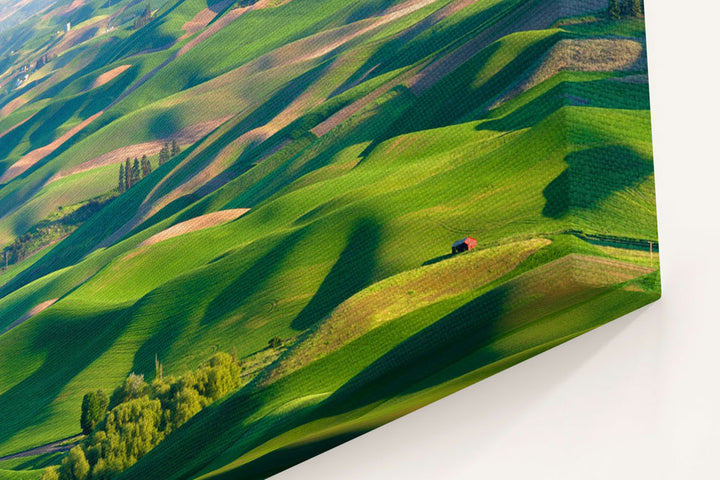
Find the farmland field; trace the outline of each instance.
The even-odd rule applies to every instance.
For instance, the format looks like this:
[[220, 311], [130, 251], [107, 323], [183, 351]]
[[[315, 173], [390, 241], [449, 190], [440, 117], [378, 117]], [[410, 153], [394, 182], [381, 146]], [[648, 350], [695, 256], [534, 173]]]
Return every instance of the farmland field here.
[[[265, 478], [660, 298], [660, 279], [643, 7], [639, 0], [172, 0], [29, 0], [16, 10], [0, 9], [0, 479]], [[452, 255], [450, 247], [468, 236], [474, 249]]]

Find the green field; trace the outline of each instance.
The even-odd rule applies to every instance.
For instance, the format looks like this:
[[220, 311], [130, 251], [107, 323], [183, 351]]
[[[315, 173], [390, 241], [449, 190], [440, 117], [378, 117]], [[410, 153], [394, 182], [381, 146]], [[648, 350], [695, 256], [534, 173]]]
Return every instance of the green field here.
[[[157, 364], [168, 378], [190, 378], [218, 352], [230, 352], [241, 373], [229, 394], [205, 403], [175, 427], [148, 441], [149, 449], [107, 477], [99, 471], [109, 457], [93, 457], [89, 446], [135, 398], [117, 404], [81, 446], [90, 461], [88, 478], [264, 478], [658, 299], [660, 288], [644, 20], [631, 7], [615, 16], [604, 1], [566, 0], [560, 10], [553, 0], [304, 0], [243, 2], [192, 0], [153, 3], [61, 0], [46, 11], [0, 27], [0, 250], [26, 240], [25, 249], [0, 267], [0, 479], [37, 479], [75, 454], [29, 451], [80, 434], [82, 396], [99, 388], [110, 395], [133, 373], [159, 379]], [[55, 234], [47, 228], [98, 197], [103, 207]], [[145, 154], [151, 171], [119, 182], [121, 164]], [[145, 400], [171, 412], [179, 399], [154, 387]], [[451, 256], [451, 244], [468, 235], [478, 240], [477, 249]], [[179, 151], [161, 162], [160, 148], [173, 142]]]

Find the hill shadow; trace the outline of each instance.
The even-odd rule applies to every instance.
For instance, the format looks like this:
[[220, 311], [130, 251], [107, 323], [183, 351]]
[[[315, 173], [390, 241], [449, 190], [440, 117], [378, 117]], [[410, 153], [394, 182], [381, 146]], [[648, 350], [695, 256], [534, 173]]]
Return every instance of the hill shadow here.
[[[507, 288], [500, 287], [472, 301], [410, 337], [376, 360], [325, 400], [294, 421], [278, 431], [289, 431], [294, 425], [308, 424], [317, 419], [327, 418], [413, 390], [415, 385], [487, 344], [498, 334], [497, 324], [507, 301]], [[275, 450], [219, 476], [218, 478], [263, 478], [364, 433], [373, 427], [359, 427], [359, 428], [318, 439], [307, 439], [300, 445]], [[488, 356], [479, 361], [484, 364], [497, 360], [501, 355], [488, 349]]]
[[547, 186], [543, 192], [546, 202], [543, 212], [544, 216], [557, 219], [565, 216], [573, 209], [591, 209], [615, 193], [638, 184], [653, 173], [653, 163], [639, 156], [634, 150], [619, 146], [592, 148], [571, 153], [565, 158], [569, 167]]
[[[133, 361], [132, 371], [137, 374], [143, 374], [148, 378], [155, 378], [155, 359], [164, 362], [175, 343], [191, 323], [190, 319], [197, 311], [199, 307], [198, 302], [190, 296], [181, 296], [165, 289], [158, 294], [166, 297], [171, 296], [173, 303], [173, 310], [182, 311], [182, 315], [165, 315], [158, 322], [159, 326], [155, 329], [155, 333], [148, 337], [135, 353]], [[145, 298], [138, 305], [140, 311], [140, 304], [145, 303]], [[157, 291], [153, 300], [157, 301]]]
[[319, 321], [328, 314], [338, 305], [372, 283], [373, 273], [376, 263], [376, 252], [380, 244], [381, 234], [380, 226], [376, 221], [365, 218], [361, 220], [355, 225], [345, 248], [311, 300], [292, 322], [291, 327], [297, 330], [305, 330]]
[[435, 19], [429, 16], [408, 28], [397, 34], [394, 39], [384, 43], [380, 48], [367, 59], [361, 67], [330, 95], [331, 98], [342, 93], [363, 82], [387, 73], [396, 70], [415, 64], [435, 52], [449, 49], [480, 28], [490, 19], [506, 8], [513, 2], [507, 1], [490, 7], [460, 21], [433, 31], [432, 35], [422, 35], [438, 23]]
[[[43, 108], [26, 122], [9, 132], [0, 142], [0, 159], [9, 155], [26, 140], [29, 144], [23, 150], [21, 157], [41, 147], [47, 146], [62, 136], [60, 129], [67, 122], [76, 116], [84, 120], [91, 117], [109, 105], [126, 87], [125, 79], [135, 74], [129, 69], [121, 78], [88, 92], [74, 96], [66, 101], [53, 103]], [[27, 177], [100, 128], [100, 122], [96, 121], [89, 125], [62, 144], [22, 173], [19, 177]]]
[[[30, 333], [31, 342], [30, 347], [34, 352], [46, 352], [46, 356], [41, 366], [24, 379], [0, 395], [0, 444], [12, 439], [16, 434], [33, 426], [43, 424], [51, 414], [50, 408], [65, 387], [83, 370], [110, 349], [125, 329], [126, 323], [121, 319], [130, 309], [120, 309], [96, 315], [88, 315], [84, 318], [76, 313], [72, 316], [58, 315], [44, 319], [42, 324], [35, 327], [35, 332]], [[80, 404], [78, 397], [78, 409]]]
[[268, 281], [284, 262], [290, 258], [294, 249], [307, 234], [306, 228], [294, 232], [287, 236], [273, 242], [265, 254], [258, 259], [255, 263], [238, 277], [210, 302], [200, 324], [207, 325], [214, 322], [238, 308], [254, 295], [262, 291]]
[[[408, 338], [380, 357], [335, 392], [326, 400], [322, 409], [323, 415], [329, 416], [348, 411], [392, 397], [401, 392], [405, 394], [415, 391], [417, 384], [492, 342], [502, 331], [499, 323], [508, 301], [510, 286], [500, 286], [471, 301]], [[473, 368], [479, 368], [501, 358], [501, 354], [489, 348], [484, 360]]]
[[504, 116], [482, 121], [475, 129], [480, 130], [511, 131], [521, 130], [533, 126], [565, 106], [588, 106], [598, 108], [636, 110], [645, 110], [649, 108], [649, 98], [647, 94], [647, 84], [639, 85], [608, 80], [596, 81], [562, 81], [542, 94]]
[[[327, 67], [327, 63], [323, 63], [289, 82], [247, 116], [226, 131], [218, 135], [218, 137], [190, 162], [183, 163], [169, 175], [163, 190], [156, 193], [156, 197], [167, 193], [169, 188], [177, 186], [203, 169], [229, 144], [251, 130], [267, 124], [287, 107], [319, 79]], [[215, 176], [218, 180], [212, 180], [206, 183], [217, 189], [229, 182], [232, 176], [223, 176], [226, 171], [243, 172], [251, 167], [256, 157], [249, 154], [256, 151], [256, 146], [251, 145], [242, 152], [231, 164], [226, 170]], [[202, 190], [202, 195], [210, 194], [210, 188], [207, 184]]]

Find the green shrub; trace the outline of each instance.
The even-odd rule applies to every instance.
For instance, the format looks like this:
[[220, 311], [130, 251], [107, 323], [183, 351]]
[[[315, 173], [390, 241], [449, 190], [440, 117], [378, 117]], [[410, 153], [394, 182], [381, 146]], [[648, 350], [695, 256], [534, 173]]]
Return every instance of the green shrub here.
[[58, 471], [56, 467], [50, 467], [45, 470], [40, 480], [59, 480], [59, 475]]
[[131, 373], [122, 386], [118, 387], [113, 393], [110, 399], [109, 407], [112, 409], [120, 404], [131, 400], [140, 398], [146, 395], [148, 391], [148, 385], [144, 380], [144, 375], [138, 375]]
[[71, 449], [61, 463], [59, 476], [61, 480], [84, 480], [88, 478], [90, 470], [90, 466], [86, 458], [83, 448], [79, 445]]

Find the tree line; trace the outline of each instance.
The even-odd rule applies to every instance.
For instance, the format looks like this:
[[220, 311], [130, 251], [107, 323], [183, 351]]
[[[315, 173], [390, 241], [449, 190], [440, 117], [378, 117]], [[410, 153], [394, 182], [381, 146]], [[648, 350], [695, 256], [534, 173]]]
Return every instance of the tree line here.
[[[150, 161], [145, 154], [139, 160], [137, 157], [131, 162], [129, 156], [125, 162], [120, 164], [117, 190], [121, 194], [128, 190], [152, 173], [152, 166]], [[161, 166], [172, 158], [180, 153], [179, 145], [174, 139], [171, 144], [165, 143], [159, 154], [158, 166]]]
[[241, 386], [242, 367], [236, 358], [226, 353], [218, 353], [197, 369], [179, 377], [163, 377], [161, 364], [156, 361], [156, 376], [151, 383], [146, 382], [143, 375], [132, 374], [109, 397], [101, 390], [89, 392], [83, 397], [80, 425], [87, 437], [69, 451], [60, 464], [45, 470], [41, 480], [107, 480], [133, 465], [172, 432], [208, 405]]
[[162, 165], [180, 153], [180, 149], [178, 144], [176, 140], [173, 140], [171, 144], [165, 143], [163, 147], [159, 153], [159, 165]]
[[609, 16], [615, 20], [627, 17], [641, 18], [644, 14], [644, 7], [643, 0], [610, 0], [608, 11]]
[[137, 17], [135, 19], [133, 23], [133, 29], [139, 29], [145, 26], [151, 22], [153, 17], [151, 9], [149, 5], [146, 5], [141, 14]]

